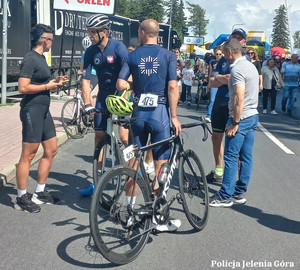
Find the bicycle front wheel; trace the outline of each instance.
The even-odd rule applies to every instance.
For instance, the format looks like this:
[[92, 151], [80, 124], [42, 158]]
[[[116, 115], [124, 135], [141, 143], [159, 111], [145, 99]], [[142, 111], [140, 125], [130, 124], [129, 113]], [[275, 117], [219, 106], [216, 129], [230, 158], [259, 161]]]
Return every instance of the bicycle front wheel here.
[[63, 106], [61, 113], [61, 115], [62, 125], [64, 129], [68, 136], [74, 139], [82, 138], [86, 133], [87, 132], [87, 128], [84, 123], [82, 119], [82, 108], [78, 108], [79, 105], [77, 100], [75, 99], [70, 99], [72, 100], [67, 100]]
[[[120, 151], [119, 146], [113, 138], [112, 140], [111, 135], [107, 134], [102, 137], [97, 146], [94, 153], [93, 166], [93, 174], [94, 184], [97, 184], [98, 181], [103, 174], [107, 171], [114, 166], [122, 164], [122, 158], [120, 155]], [[112, 144], [111, 145], [113, 139], [113, 145]], [[112, 145], [114, 149], [113, 151], [112, 147]]]
[[190, 150], [186, 150], [180, 158], [179, 165], [179, 187], [182, 198], [183, 206], [186, 216], [191, 225], [197, 230], [202, 230], [205, 226], [207, 222], [209, 209], [209, 199], [208, 188], [205, 174], [201, 163], [198, 157], [194, 151]]
[[92, 198], [90, 210], [90, 223], [91, 233], [95, 243], [100, 253], [109, 261], [118, 264], [125, 264], [134, 260], [139, 254], [148, 240], [151, 222], [151, 208], [152, 202], [150, 194], [150, 187], [141, 176], [137, 174], [136, 186], [133, 198], [133, 210], [129, 211], [128, 205], [132, 202], [128, 200], [127, 196], [134, 193], [129, 191], [132, 186], [134, 177], [136, 173], [134, 170], [120, 166], [111, 169], [103, 175], [102, 181], [97, 184]]

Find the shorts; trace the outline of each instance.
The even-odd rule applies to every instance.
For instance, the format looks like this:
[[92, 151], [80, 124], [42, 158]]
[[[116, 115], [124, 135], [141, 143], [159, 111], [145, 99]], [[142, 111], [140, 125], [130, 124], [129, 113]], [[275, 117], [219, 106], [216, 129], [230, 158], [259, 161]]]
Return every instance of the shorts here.
[[56, 136], [56, 132], [53, 120], [48, 105], [35, 104], [31, 104], [30, 106], [21, 107], [20, 114], [20, 119], [22, 123], [22, 142], [33, 143], [39, 143], [50, 139]]
[[213, 107], [211, 115], [211, 123], [213, 132], [220, 133], [224, 133], [226, 129], [226, 124], [228, 120], [229, 116], [229, 111], [228, 104], [229, 98], [227, 97], [220, 96], [216, 96]]
[[[109, 112], [107, 113], [99, 113], [94, 115], [94, 130], [99, 131], [107, 131], [107, 119], [110, 118], [110, 114]], [[103, 97], [104, 96], [99, 97], [99, 93], [98, 92], [97, 100], [95, 106], [96, 109], [107, 108], [105, 103], [105, 99], [108, 94]]]
[[[137, 117], [138, 119], [133, 122], [132, 127], [135, 138], [138, 146], [141, 147], [147, 144], [149, 134], [150, 134], [151, 144], [171, 137], [170, 120], [167, 106], [164, 104], [158, 104], [157, 108], [143, 108], [139, 107], [138, 110], [133, 112], [132, 117]], [[166, 144], [152, 149], [153, 155], [153, 160], [165, 160], [170, 158], [171, 150], [168, 143]]]

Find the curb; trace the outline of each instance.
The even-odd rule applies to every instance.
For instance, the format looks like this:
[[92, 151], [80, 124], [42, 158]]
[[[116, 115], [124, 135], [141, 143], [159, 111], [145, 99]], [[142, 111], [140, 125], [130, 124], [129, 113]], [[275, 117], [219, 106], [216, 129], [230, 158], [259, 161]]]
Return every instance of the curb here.
[[[11, 181], [12, 179], [16, 177], [16, 169], [19, 159], [19, 158], [14, 162], [14, 165], [11, 165], [6, 167], [1, 171], [0, 178], [0, 188], [1, 188]], [[65, 143], [68, 139], [68, 137], [66, 133], [64, 132], [57, 132], [57, 145], [58, 147]], [[31, 166], [40, 160], [43, 154], [43, 149], [41, 145], [40, 146], [33, 160], [32, 161]]]

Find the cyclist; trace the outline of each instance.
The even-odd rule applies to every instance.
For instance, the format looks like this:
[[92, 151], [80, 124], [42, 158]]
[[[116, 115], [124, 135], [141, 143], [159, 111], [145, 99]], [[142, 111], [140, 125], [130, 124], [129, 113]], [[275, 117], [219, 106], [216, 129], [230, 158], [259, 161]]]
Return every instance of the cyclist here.
[[[150, 134], [152, 143], [171, 137], [170, 130], [170, 119], [175, 129], [178, 136], [181, 131], [181, 125], [177, 117], [177, 105], [179, 97], [179, 91], [177, 83], [177, 75], [176, 71], [177, 61], [175, 54], [159, 46], [157, 43], [159, 28], [158, 22], [152, 19], [147, 19], [140, 24], [139, 31], [139, 38], [141, 47], [137, 49], [129, 54], [129, 70], [124, 74], [122, 74], [124, 80], [117, 81], [117, 89], [122, 90], [126, 88], [128, 76], [132, 73], [134, 98], [134, 108], [132, 116], [138, 118], [132, 125], [134, 135], [139, 146], [143, 146], [147, 144], [148, 135]], [[153, 156], [156, 176], [162, 164], [167, 162], [170, 157], [170, 149], [168, 144], [153, 149]], [[160, 225], [155, 228], [158, 230], [167, 230], [172, 231], [177, 230], [181, 224], [180, 220], [171, 220], [165, 225]], [[130, 201], [130, 192], [128, 192], [128, 204]], [[152, 101], [147, 104], [146, 99], [151, 99]]]
[[[41, 209], [39, 205], [44, 203], [52, 204], [56, 201], [45, 189], [47, 179], [53, 159], [57, 152], [57, 143], [55, 127], [49, 110], [50, 102], [50, 94], [49, 90], [55, 89], [63, 84], [62, 82], [68, 77], [60, 76], [55, 79], [51, 79], [51, 73], [43, 53], [49, 51], [53, 42], [54, 28], [50, 26], [42, 24], [37, 24], [31, 32], [31, 40], [32, 50], [26, 54], [22, 62], [19, 81], [19, 90], [24, 96], [21, 102], [20, 118], [22, 122], [22, 153], [16, 170], [17, 190], [18, 194], [14, 207], [18, 210], [23, 210], [30, 213], [37, 213]], [[37, 187], [32, 197], [27, 191], [27, 187], [30, 167], [31, 162], [38, 150], [40, 143], [45, 151], [38, 166]]]
[[[123, 43], [109, 38], [110, 23], [109, 18], [105, 15], [100, 14], [89, 17], [86, 23], [88, 34], [92, 44], [85, 52], [83, 69], [82, 84], [83, 97], [85, 104], [85, 109], [87, 113], [93, 113], [95, 109], [90, 103], [90, 84], [92, 67], [95, 69], [97, 74], [99, 91], [97, 96], [96, 107], [97, 109], [106, 108], [105, 100], [107, 96], [115, 92], [116, 84], [119, 78], [119, 74], [123, 69], [128, 70], [128, 54], [127, 49]], [[94, 116], [95, 132], [95, 147], [106, 132], [108, 114], [97, 114]], [[94, 186], [92, 183], [87, 189], [79, 190], [79, 193], [83, 195], [89, 196], [93, 194]]]

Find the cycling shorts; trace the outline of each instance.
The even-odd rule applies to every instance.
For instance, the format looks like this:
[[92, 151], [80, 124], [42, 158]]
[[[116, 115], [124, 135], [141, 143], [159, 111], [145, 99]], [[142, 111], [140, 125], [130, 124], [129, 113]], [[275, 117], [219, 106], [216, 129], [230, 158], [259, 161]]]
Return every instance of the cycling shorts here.
[[20, 114], [20, 119], [22, 123], [22, 142], [33, 143], [39, 143], [50, 139], [56, 136], [56, 132], [53, 120], [48, 105], [38, 104], [32, 104], [28, 106], [21, 107]]
[[[107, 120], [110, 116], [110, 114], [108, 113], [99, 113], [94, 115], [94, 129], [100, 131], [106, 131], [107, 129]], [[105, 108], [106, 110], [105, 98], [100, 100], [98, 95], [95, 107], [97, 109]]]
[[[158, 104], [158, 106], [154, 108], [145, 108], [137, 107], [139, 109], [133, 112], [132, 117], [137, 117], [138, 119], [133, 122], [132, 127], [133, 131], [138, 147], [145, 146], [147, 143], [149, 134], [150, 134], [151, 144], [171, 137], [170, 122], [168, 110], [166, 104]], [[170, 158], [171, 150], [168, 143], [164, 145], [160, 146], [152, 149], [153, 155], [153, 160], [164, 160]]]
[[222, 133], [224, 133], [226, 128], [226, 124], [228, 120], [229, 116], [229, 112], [228, 105], [229, 98], [227, 97], [220, 96], [216, 96], [213, 107], [211, 117], [211, 123], [213, 132]]

